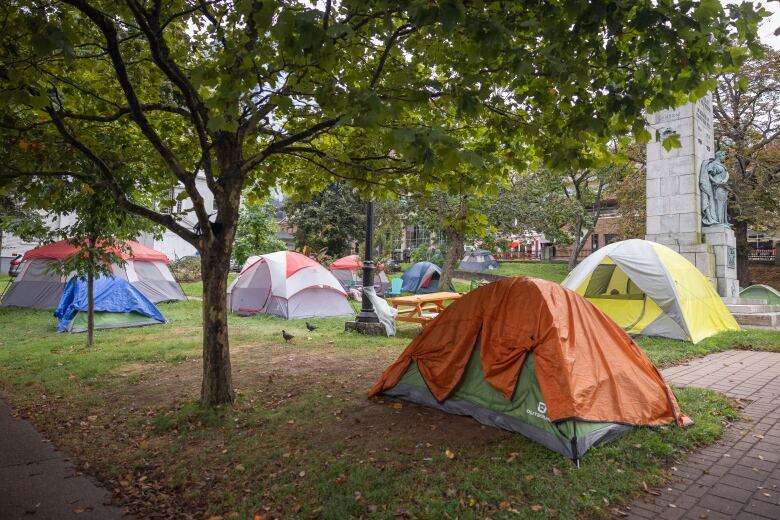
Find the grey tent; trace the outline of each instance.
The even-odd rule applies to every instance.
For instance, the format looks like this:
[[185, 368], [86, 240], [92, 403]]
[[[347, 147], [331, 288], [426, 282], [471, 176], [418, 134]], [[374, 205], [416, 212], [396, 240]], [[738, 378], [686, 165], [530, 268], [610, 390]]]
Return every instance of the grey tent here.
[[271, 314], [287, 319], [344, 316], [352, 315], [354, 311], [348, 300], [345, 292], [336, 278], [327, 270], [317, 262], [299, 253], [291, 251], [278, 252], [250, 257], [238, 277], [228, 289], [228, 305], [233, 312], [244, 314]]
[[467, 252], [461, 261], [459, 267], [460, 270], [471, 271], [480, 271], [498, 267], [499, 263], [498, 262], [489, 251], [478, 249]]
[[[54, 271], [54, 264], [68, 258], [77, 252], [77, 248], [65, 240], [38, 247], [25, 253], [18, 274], [3, 295], [0, 306], [12, 306], [45, 309], [58, 307], [66, 282], [73, 276], [59, 274]], [[132, 241], [126, 241], [126, 249], [116, 252], [125, 261], [124, 265], [111, 265], [111, 271], [114, 276], [127, 281], [153, 303], [186, 300], [186, 297], [167, 266], [168, 259], [165, 254]]]

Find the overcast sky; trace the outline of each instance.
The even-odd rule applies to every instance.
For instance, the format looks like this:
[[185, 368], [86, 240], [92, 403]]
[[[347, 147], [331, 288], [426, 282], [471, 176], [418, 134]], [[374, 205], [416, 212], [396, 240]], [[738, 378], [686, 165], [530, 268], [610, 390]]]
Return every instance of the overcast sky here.
[[[768, 11], [772, 12], [772, 16], [764, 21], [759, 30], [759, 33], [762, 41], [775, 49], [780, 49], [780, 37], [773, 35], [774, 31], [780, 26], [780, 2], [763, 0], [760, 0], [758, 3], [762, 4]], [[724, 5], [728, 2], [725, 0], [721, 0]]]

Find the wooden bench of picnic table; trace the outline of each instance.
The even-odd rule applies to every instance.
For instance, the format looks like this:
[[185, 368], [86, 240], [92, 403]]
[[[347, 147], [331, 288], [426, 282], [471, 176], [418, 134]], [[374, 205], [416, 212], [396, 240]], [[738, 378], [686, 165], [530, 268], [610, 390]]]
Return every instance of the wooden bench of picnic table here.
[[418, 323], [424, 326], [435, 318], [445, 307], [447, 302], [456, 300], [460, 298], [461, 294], [453, 292], [436, 292], [438, 293], [421, 294], [406, 296], [387, 298], [387, 302], [398, 311], [396, 318], [397, 321], [404, 321]]

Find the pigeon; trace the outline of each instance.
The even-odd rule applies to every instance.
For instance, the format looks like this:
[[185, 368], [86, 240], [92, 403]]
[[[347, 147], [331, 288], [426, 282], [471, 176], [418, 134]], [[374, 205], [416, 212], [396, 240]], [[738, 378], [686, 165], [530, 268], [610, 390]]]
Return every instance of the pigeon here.
[[307, 329], [311, 332], [312, 332], [318, 328], [317, 325], [312, 324], [308, 322], [305, 323]]
[[286, 342], [292, 341], [291, 340], [295, 337], [284, 330], [282, 330], [282, 335], [285, 341]]

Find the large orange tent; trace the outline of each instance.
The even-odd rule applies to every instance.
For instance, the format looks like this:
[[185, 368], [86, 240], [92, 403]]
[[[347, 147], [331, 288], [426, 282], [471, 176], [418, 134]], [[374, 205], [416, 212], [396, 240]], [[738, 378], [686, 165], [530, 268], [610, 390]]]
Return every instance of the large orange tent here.
[[509, 278], [474, 290], [449, 306], [409, 345], [396, 362], [389, 366], [368, 394], [393, 396], [461, 415], [469, 415], [481, 422], [521, 433], [576, 460], [591, 446], [614, 439], [634, 426], [655, 426], [674, 422], [682, 426], [691, 422], [681, 411], [673, 394], [660, 373], [645, 354], [623, 330], [583, 297], [552, 282], [529, 278]]

